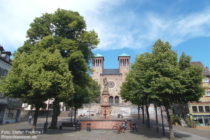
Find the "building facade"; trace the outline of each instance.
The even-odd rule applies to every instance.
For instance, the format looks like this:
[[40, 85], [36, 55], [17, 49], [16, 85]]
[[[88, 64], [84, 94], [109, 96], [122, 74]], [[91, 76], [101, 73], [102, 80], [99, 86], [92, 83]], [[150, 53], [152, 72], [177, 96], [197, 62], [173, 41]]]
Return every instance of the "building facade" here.
[[108, 91], [110, 95], [109, 99], [109, 103], [112, 105], [117, 105], [122, 104], [124, 103], [119, 93], [120, 93], [120, 88], [123, 82], [125, 81], [126, 75], [129, 71], [130, 67], [130, 56], [126, 55], [128, 54], [123, 54], [119, 56], [118, 57], [119, 65], [119, 69], [105, 69], [104, 66], [104, 57], [98, 54], [97, 54], [93, 60], [92, 65], [92, 76], [93, 80], [97, 81], [98, 83], [101, 87], [101, 92], [100, 97], [104, 88], [103, 79], [106, 78], [107, 78], [108, 82]]
[[[22, 104], [20, 100], [18, 99], [7, 97], [2, 93], [0, 93], [0, 124], [2, 124], [16, 122], [19, 120], [21, 109], [21, 104]], [[0, 46], [0, 77], [2, 77], [6, 75], [10, 69], [11, 67], [11, 59], [10, 61], [11, 52], [7, 51], [6, 52], [2, 46]]]
[[105, 99], [108, 100], [110, 107], [109, 112], [107, 112], [107, 114], [111, 115], [107, 117], [112, 117], [112, 118], [121, 116], [122, 117], [126, 117], [131, 115], [132, 114], [137, 114], [137, 108], [136, 106], [129, 103], [124, 102], [120, 95], [120, 88], [125, 80], [126, 76], [128, 73], [130, 69], [130, 56], [124, 53], [118, 56], [118, 63], [119, 65], [118, 69], [105, 69], [104, 66], [104, 62], [105, 60], [103, 56], [99, 54], [96, 54], [92, 61], [92, 79], [98, 82], [98, 83], [101, 87], [100, 98], [99, 104], [92, 104], [86, 105], [81, 109], [78, 110], [78, 115], [82, 115], [86, 114], [86, 115], [90, 114], [93, 116], [97, 115], [103, 117], [102, 109], [101, 106], [104, 99], [103, 98], [102, 93], [103, 95], [104, 85], [104, 79], [106, 79], [108, 84], [108, 89], [109, 97]]
[[202, 83], [203, 89], [204, 87], [205, 92], [204, 96], [201, 98], [200, 98], [199, 102], [192, 102], [188, 103], [189, 113], [189, 114], [193, 119], [196, 122], [197, 126], [210, 126], [210, 72], [208, 68], [206, 67], [205, 69], [201, 62], [193, 62], [193, 64], [198, 65], [204, 68], [204, 77]]

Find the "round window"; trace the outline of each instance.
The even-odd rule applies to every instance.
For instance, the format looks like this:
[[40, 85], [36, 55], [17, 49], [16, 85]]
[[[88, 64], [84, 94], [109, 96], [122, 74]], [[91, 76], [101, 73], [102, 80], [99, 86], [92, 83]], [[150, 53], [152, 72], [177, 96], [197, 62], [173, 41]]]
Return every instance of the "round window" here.
[[111, 88], [112, 88], [116, 85], [115, 84], [113, 81], [109, 81], [108, 83], [108, 87]]

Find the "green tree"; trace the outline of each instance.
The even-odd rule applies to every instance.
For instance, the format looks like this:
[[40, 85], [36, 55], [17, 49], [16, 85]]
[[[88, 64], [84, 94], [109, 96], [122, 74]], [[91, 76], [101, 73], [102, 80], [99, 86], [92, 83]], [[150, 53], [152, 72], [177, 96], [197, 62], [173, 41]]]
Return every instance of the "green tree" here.
[[196, 65], [191, 64], [191, 57], [186, 55], [185, 53], [182, 53], [179, 60], [180, 75], [181, 75], [180, 81], [183, 87], [182, 91], [179, 96], [182, 97], [182, 94], [187, 95], [185, 98], [181, 99], [180, 100], [179, 104], [177, 104], [173, 107], [179, 107], [179, 110], [178, 115], [183, 118], [187, 117], [186, 116], [186, 111], [183, 107], [187, 107], [187, 103], [190, 101], [198, 101], [201, 96], [203, 96], [203, 88], [199, 85], [203, 84], [201, 82], [203, 77], [202, 74], [204, 70], [204, 69], [202, 66]]
[[97, 98], [100, 94], [100, 87], [97, 82], [93, 80], [90, 78], [86, 80], [89, 80], [87, 85], [82, 87], [77, 85], [73, 86], [75, 87], [75, 92], [71, 98], [66, 102], [68, 106], [73, 107], [74, 109], [74, 123], [76, 120], [76, 114], [78, 109], [82, 107], [83, 104], [92, 102], [96, 101]]
[[180, 63], [178, 63], [178, 58], [176, 52], [174, 52], [171, 48], [170, 44], [167, 42], [163, 42], [159, 39], [154, 45], [152, 53], [153, 55], [154, 64], [153, 67], [157, 74], [153, 80], [153, 82], [152, 86], [153, 90], [152, 91], [157, 95], [161, 102], [165, 107], [169, 126], [170, 137], [168, 137], [172, 140], [175, 139], [172, 124], [171, 115], [169, 110], [171, 110], [174, 104], [186, 103], [189, 101], [196, 101], [200, 98], [203, 93], [201, 86], [202, 76], [202, 69], [199, 69], [201, 68], [195, 66], [191, 66], [190, 63], [189, 58], [182, 55], [180, 59]]
[[180, 94], [184, 96], [187, 95], [185, 98], [180, 99], [179, 103], [182, 104], [186, 103], [190, 101], [198, 101], [204, 94], [204, 89], [201, 87], [202, 83], [204, 69], [201, 67], [200, 66], [191, 64], [191, 57], [186, 55], [184, 53], [180, 56], [179, 65], [181, 77], [181, 79], [180, 81], [183, 87], [182, 91]]
[[60, 54], [58, 50], [53, 51], [55, 52], [50, 52], [47, 50], [34, 50], [29, 54], [22, 52], [23, 53], [17, 52], [15, 55], [13, 62], [12, 68], [1, 84], [1, 88], [2, 92], [9, 96], [17, 98], [21, 98], [23, 102], [30, 104], [35, 107], [34, 119], [33, 123], [33, 127], [35, 130], [37, 121], [39, 109], [44, 106], [44, 101], [51, 98], [65, 98], [69, 97], [73, 93], [73, 89], [72, 76], [68, 69], [68, 66], [63, 59]]
[[[147, 53], [143, 54], [138, 57], [133, 65], [131, 70], [126, 78], [125, 82], [121, 88], [121, 94], [123, 98], [135, 104], [139, 102], [144, 105], [146, 105], [146, 110], [148, 115], [148, 105], [153, 102], [157, 106], [164, 106], [166, 111], [168, 124], [169, 124], [170, 139], [175, 139], [172, 124], [171, 115], [170, 111], [175, 104], [180, 104], [187, 103], [190, 101], [198, 101], [203, 94], [203, 90], [201, 86], [202, 78], [202, 74], [203, 70], [197, 66], [191, 65], [191, 58], [183, 54], [180, 58], [179, 63], [178, 60], [177, 53], [172, 50], [170, 44], [167, 42], [163, 42], [159, 40], [155, 42], [153, 48], [152, 53]], [[156, 125], [159, 123], [156, 120]], [[162, 107], [161, 109], [161, 115], [162, 113]], [[157, 120], [157, 112], [156, 114], [156, 118]]]
[[175, 102], [177, 102], [176, 99], [180, 97], [177, 97], [177, 93], [180, 93], [181, 91], [182, 86], [179, 80], [180, 78], [179, 69], [177, 59], [177, 55], [173, 50], [172, 52], [171, 47], [169, 43], [165, 43], [159, 40], [154, 44], [152, 54], [154, 55], [155, 65], [154, 63], [154, 68], [158, 73], [157, 78], [156, 76], [153, 82], [153, 90], [158, 96], [161, 100], [163, 105], [165, 106], [167, 117], [168, 123], [169, 125], [170, 139], [174, 139], [174, 135], [173, 130], [171, 119], [169, 111]]
[[[87, 73], [88, 73], [88, 64], [93, 56], [92, 49], [94, 49], [99, 42], [97, 34], [93, 31], [86, 31], [86, 24], [82, 16], [80, 16], [78, 12], [69, 11], [69, 10], [58, 9], [58, 10], [51, 14], [46, 13], [39, 17], [34, 19], [33, 23], [30, 24], [30, 27], [27, 32], [27, 39], [22, 47], [17, 51], [21, 52], [25, 52], [30, 54], [33, 49], [31, 48], [37, 48], [48, 49], [53, 52], [56, 48], [59, 50], [61, 55], [65, 60], [68, 65], [68, 68], [71, 72], [73, 76], [73, 80], [75, 92], [73, 97], [80, 97], [85, 95], [83, 94], [90, 95], [86, 92], [77, 92], [83, 90], [88, 86], [90, 77]], [[59, 103], [60, 99], [56, 98], [53, 107], [53, 113], [51, 125], [51, 128], [57, 128], [56, 123], [57, 125], [57, 119], [56, 119], [59, 114]], [[82, 104], [84, 100], [76, 100], [77, 98], [73, 98], [69, 97], [71, 99], [75, 99], [74, 102], [78, 102]]]
[[[150, 127], [150, 122], [149, 111], [148, 111], [150, 103], [152, 103], [154, 99], [158, 98], [153, 93], [151, 90], [151, 83], [153, 78], [155, 74], [155, 72], [152, 68], [152, 63], [153, 63], [152, 59], [152, 55], [148, 53], [146, 53], [137, 57], [135, 62], [132, 66], [132, 68], [127, 77], [126, 76], [126, 81], [123, 85], [121, 91], [121, 96], [125, 99], [132, 102], [132, 103], [143, 106], [142, 108], [142, 112], [144, 110], [144, 106], [146, 107], [147, 119], [147, 126]], [[144, 122], [144, 117], [143, 120]]]
[[88, 62], [90, 61], [93, 56], [92, 51], [92, 49], [96, 48], [96, 47], [99, 42], [99, 40], [97, 34], [93, 31], [87, 31], [86, 28], [86, 24], [82, 16], [80, 16], [78, 12], [75, 12], [68, 10], [59, 9], [52, 14], [45, 13], [47, 14], [44, 14], [40, 17], [34, 19], [33, 23], [30, 24], [30, 27], [27, 32], [27, 39], [24, 44], [19, 50], [20, 51], [30, 52], [31, 49], [33, 45], [41, 41], [40, 46], [40, 47], [44, 48], [59, 49], [63, 57], [70, 57], [71, 53], [75, 51], [81, 51], [84, 56], [84, 59]]
[[[144, 119], [145, 121], [144, 116], [145, 116], [144, 113], [144, 109], [145, 101], [142, 100], [141, 96], [138, 96], [142, 94], [138, 94], [138, 86], [139, 84], [135, 78], [136, 78], [136, 74], [134, 70], [132, 68], [126, 77], [125, 83], [124, 81], [121, 87], [120, 93], [122, 98], [127, 102], [129, 101], [130, 102], [133, 104], [139, 105], [138, 106], [138, 111], [140, 107], [142, 110], [142, 122], [144, 125]], [[139, 118], [139, 113], [138, 116]]]

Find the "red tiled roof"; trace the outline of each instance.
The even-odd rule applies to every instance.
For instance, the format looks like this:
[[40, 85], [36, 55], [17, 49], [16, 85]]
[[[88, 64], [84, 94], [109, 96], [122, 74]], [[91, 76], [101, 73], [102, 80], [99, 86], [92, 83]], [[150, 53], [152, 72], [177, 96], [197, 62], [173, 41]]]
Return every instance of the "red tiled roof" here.
[[199, 61], [194, 61], [196, 62], [191, 62], [192, 65], [200, 66], [200, 67], [204, 68], [204, 65]]

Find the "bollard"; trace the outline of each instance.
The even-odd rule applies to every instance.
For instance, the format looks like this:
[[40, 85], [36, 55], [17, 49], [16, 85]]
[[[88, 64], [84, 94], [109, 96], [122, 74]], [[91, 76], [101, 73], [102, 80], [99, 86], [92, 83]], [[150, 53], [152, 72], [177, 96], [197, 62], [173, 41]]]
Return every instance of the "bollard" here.
[[87, 123], [87, 131], [91, 131], [91, 123]]

